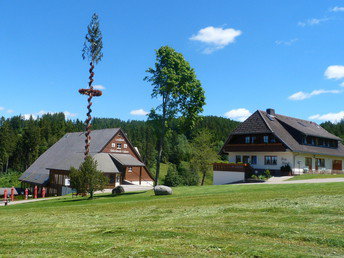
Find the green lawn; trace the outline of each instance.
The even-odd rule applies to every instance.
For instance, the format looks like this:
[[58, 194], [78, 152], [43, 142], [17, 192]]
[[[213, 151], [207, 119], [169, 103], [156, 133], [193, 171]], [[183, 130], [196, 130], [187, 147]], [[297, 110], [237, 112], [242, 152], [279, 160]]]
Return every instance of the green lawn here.
[[0, 256], [162, 256], [166, 255], [177, 256], [263, 256], [287, 257], [322, 256], [344, 256], [344, 183], [327, 183], [322, 184], [258, 185], [235, 185], [174, 188], [174, 196], [154, 196], [152, 192], [127, 194], [120, 196], [101, 195], [91, 201], [80, 198], [63, 197], [59, 199], [4, 207], [0, 207]]
[[329, 178], [344, 178], [344, 174], [305, 174], [301, 175], [295, 176], [293, 178], [287, 179], [290, 180], [304, 180], [308, 179]]

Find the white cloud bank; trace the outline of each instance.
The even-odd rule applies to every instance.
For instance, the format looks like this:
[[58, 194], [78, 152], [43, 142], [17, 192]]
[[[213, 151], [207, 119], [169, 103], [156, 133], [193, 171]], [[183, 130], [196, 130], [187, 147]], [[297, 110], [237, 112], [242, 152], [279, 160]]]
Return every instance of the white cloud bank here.
[[328, 18], [322, 18], [316, 19], [318, 18], [311, 18], [313, 19], [309, 19], [302, 22], [298, 22], [298, 26], [304, 27], [306, 26], [310, 26], [317, 25], [330, 19]]
[[[42, 116], [46, 114], [55, 114], [58, 112], [51, 112], [42, 110], [38, 112], [33, 114], [26, 114], [22, 115], [22, 118], [26, 120], [29, 120], [31, 116], [33, 119], [37, 119], [40, 116]], [[63, 112], [65, 116], [67, 119], [70, 118], [74, 117], [78, 114], [74, 113], [72, 113], [68, 111], [65, 111]]]
[[326, 70], [324, 74], [327, 79], [343, 79], [344, 77], [344, 66], [340, 65], [330, 65]]
[[241, 122], [247, 119], [251, 114], [252, 113], [248, 110], [244, 108], [237, 108], [239, 109], [234, 109], [227, 112], [223, 115], [226, 117], [234, 120], [241, 121]]
[[139, 110], [133, 110], [129, 113], [132, 115], [140, 116], [144, 116], [150, 113], [142, 109], [137, 109]]
[[326, 121], [330, 121], [334, 123], [338, 123], [339, 122], [343, 119], [344, 119], [344, 111], [341, 111], [337, 113], [329, 113], [321, 115], [319, 114], [314, 115], [309, 117], [309, 119], [314, 120]]
[[209, 46], [203, 51], [206, 54], [210, 54], [215, 51], [223, 48], [229, 44], [235, 42], [236, 37], [240, 36], [243, 33], [239, 30], [236, 30], [232, 28], [225, 29], [220, 27], [217, 27], [209, 26], [207, 27], [202, 29], [198, 31], [198, 33], [189, 38], [190, 40], [197, 41], [204, 43]]
[[298, 101], [298, 100], [302, 100], [310, 98], [317, 95], [329, 93], [336, 94], [342, 93], [342, 91], [338, 90], [325, 90], [321, 89], [319, 90], [315, 90], [309, 93], [300, 91], [295, 93], [288, 97], [288, 99]]
[[4, 107], [0, 107], [0, 111], [3, 111], [5, 108]]
[[337, 7], [334, 7], [330, 10], [333, 12], [340, 12], [344, 11], [344, 7], [340, 7], [336, 6]]
[[95, 84], [94, 89], [101, 90], [107, 89], [102, 85], [96, 85]]

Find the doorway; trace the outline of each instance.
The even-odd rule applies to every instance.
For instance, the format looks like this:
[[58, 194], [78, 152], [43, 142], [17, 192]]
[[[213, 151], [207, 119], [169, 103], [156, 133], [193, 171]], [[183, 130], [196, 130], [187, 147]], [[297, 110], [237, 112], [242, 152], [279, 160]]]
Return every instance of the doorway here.
[[333, 170], [342, 170], [342, 160], [333, 160], [332, 169]]
[[312, 169], [312, 158], [306, 157], [305, 160], [305, 166], [308, 167], [309, 171], [313, 170]]

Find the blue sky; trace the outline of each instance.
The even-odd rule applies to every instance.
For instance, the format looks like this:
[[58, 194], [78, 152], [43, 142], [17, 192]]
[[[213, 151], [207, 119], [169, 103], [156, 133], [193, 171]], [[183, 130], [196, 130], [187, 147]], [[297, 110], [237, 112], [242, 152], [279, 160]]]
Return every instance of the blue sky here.
[[344, 32], [344, 4], [339, 1], [314, 1], [310, 0], [280, 1], [214, 1], [122, 1], [108, 0], [96, 1], [76, 0], [8, 1], [0, 0], [1, 15], [0, 20], [0, 66], [1, 76], [0, 115], [6, 116], [32, 114], [37, 116], [46, 112], [66, 112], [68, 117], [84, 119], [86, 111], [86, 98], [78, 94], [78, 89], [87, 86], [88, 64], [80, 57], [87, 26], [93, 13], [99, 13], [104, 42], [104, 58], [96, 68], [95, 84], [104, 87], [103, 96], [94, 100], [93, 116], [126, 119], [145, 119], [144, 111], [148, 111], [158, 103], [150, 98], [151, 86], [143, 80], [147, 68], [154, 65], [156, 49], [166, 44], [181, 52], [194, 68], [206, 92], [206, 103], [203, 115], [225, 116], [238, 120], [242, 120], [257, 109], [275, 108], [277, 113], [321, 122], [327, 120], [336, 121], [344, 116], [344, 86]]

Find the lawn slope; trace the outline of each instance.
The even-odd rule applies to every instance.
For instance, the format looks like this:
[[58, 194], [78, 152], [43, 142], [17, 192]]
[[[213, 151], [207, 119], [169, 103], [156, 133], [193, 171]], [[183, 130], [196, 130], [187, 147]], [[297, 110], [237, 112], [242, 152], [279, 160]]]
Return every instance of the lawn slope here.
[[126, 256], [161, 256], [165, 255], [182, 256], [278, 256], [286, 257], [295, 256], [344, 256], [344, 217], [344, 183], [327, 183], [325, 184], [256, 185], [235, 185], [174, 188], [174, 196], [154, 196], [152, 192], [129, 194], [114, 197], [103, 195], [91, 201], [66, 197], [55, 200], [24, 204], [5, 207], [0, 207], [0, 256], [42, 255], [61, 256], [111, 256], [115, 255]]

